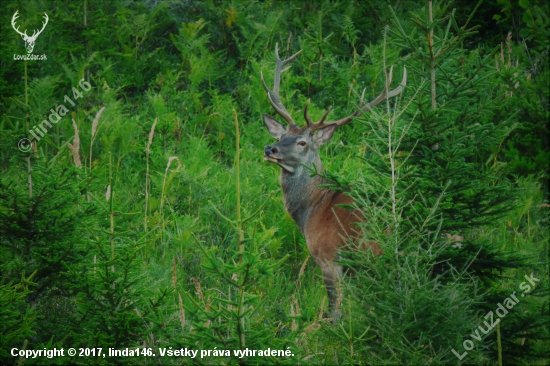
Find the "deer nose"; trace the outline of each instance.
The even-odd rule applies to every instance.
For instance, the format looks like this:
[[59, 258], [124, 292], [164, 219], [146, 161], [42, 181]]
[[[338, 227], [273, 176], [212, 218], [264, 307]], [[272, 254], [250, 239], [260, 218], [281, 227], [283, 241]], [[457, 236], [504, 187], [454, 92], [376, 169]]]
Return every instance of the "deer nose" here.
[[269, 155], [274, 154], [278, 152], [278, 149], [276, 147], [272, 146], [265, 146], [264, 153], [267, 156], [271, 156]]

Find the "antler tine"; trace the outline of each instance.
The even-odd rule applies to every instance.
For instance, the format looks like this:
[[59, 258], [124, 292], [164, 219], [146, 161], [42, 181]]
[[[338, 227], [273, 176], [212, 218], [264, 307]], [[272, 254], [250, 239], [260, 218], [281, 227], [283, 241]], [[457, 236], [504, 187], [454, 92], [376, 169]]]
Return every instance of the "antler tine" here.
[[393, 65], [390, 66], [390, 71], [388, 77], [386, 81], [386, 85], [385, 90], [387, 90], [391, 84], [393, 75]]
[[404, 68], [403, 77], [402, 81], [398, 87], [388, 93], [388, 98], [394, 97], [395, 96], [401, 93], [406, 85], [407, 77], [407, 71], [405, 66]]
[[276, 61], [276, 65], [274, 75], [274, 83], [273, 90], [270, 90], [268, 86], [267, 86], [263, 77], [263, 73], [261, 73], [261, 80], [264, 88], [268, 94], [268, 98], [274, 110], [290, 124], [296, 124], [292, 118], [289, 113], [281, 102], [279, 94], [280, 84], [280, 77], [282, 73], [288, 70], [291, 66], [284, 68], [285, 65], [293, 60], [296, 56], [302, 52], [302, 50], [299, 51], [285, 60], [281, 60], [279, 56], [278, 49], [278, 43], [276, 43], [275, 50]]
[[396, 96], [401, 93], [406, 85], [407, 77], [407, 72], [404, 66], [403, 78], [401, 84], [395, 89], [388, 92], [389, 87], [389, 83], [392, 78], [392, 69], [390, 69], [390, 73], [388, 79], [388, 83], [385, 87], [383, 92], [359, 111], [365, 111], [370, 109], [376, 106], [386, 99]]
[[[325, 127], [331, 124], [337, 124], [339, 127], [348, 123], [355, 117], [359, 116], [363, 112], [371, 109], [379, 104], [383, 101], [389, 98], [396, 96], [401, 93], [406, 85], [407, 78], [407, 74], [406, 67], [404, 67], [403, 77], [402, 81], [398, 87], [388, 92], [389, 87], [392, 79], [393, 66], [391, 66], [386, 85], [382, 93], [373, 100], [355, 112], [348, 116], [337, 121], [332, 121], [324, 123], [320, 123], [325, 120], [324, 119], [328, 113], [328, 110], [323, 118], [318, 124], [314, 124], [312, 131]], [[363, 95], [361, 98], [361, 104], [363, 99]]]
[[364, 88], [361, 95], [360, 101], [360, 105], [364, 103], [364, 98], [366, 90], [366, 88]]
[[313, 122], [311, 119], [308, 114], [308, 109], [310, 102], [311, 99], [307, 99], [309, 100], [307, 101], [304, 109], [304, 119], [306, 120], [307, 126], [311, 126], [315, 124]]
[[332, 109], [332, 106], [330, 106], [322, 117], [320, 121], [316, 124], [323, 125], [324, 125], [324, 122], [326, 118]]
[[308, 127], [310, 128], [311, 132], [315, 131], [316, 130], [328, 126], [324, 122], [326, 118], [332, 109], [332, 106], [328, 108], [328, 109], [324, 114], [320, 120], [319, 122], [315, 123], [312, 121], [308, 114], [308, 109], [310, 101], [310, 99], [309, 98], [304, 109], [304, 118], [306, 121]]

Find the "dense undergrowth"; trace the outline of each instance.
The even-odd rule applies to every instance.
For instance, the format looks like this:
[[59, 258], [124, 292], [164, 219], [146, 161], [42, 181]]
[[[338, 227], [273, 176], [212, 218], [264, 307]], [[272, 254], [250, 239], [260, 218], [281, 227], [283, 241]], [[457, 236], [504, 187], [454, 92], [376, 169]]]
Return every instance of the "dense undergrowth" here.
[[[11, 355], [12, 348], [31, 350], [74, 347], [154, 350], [137, 357], [65, 357], [26, 359], [25, 364], [59, 363], [280, 364], [544, 364], [549, 356], [548, 247], [548, 211], [549, 29], [547, 1], [440, 2], [392, 1], [257, 2], [223, 1], [67, 1], [10, 1], [1, 12], [1, 93], [0, 270], [0, 360], [8, 365], [24, 361]], [[344, 252], [341, 258], [354, 274], [343, 279], [343, 318], [333, 324], [327, 320], [327, 300], [320, 272], [311, 259], [300, 231], [284, 210], [277, 178], [279, 169], [263, 161], [262, 151], [272, 141], [260, 118], [272, 110], [260, 81], [260, 71], [271, 81], [276, 42], [284, 55], [304, 50], [283, 78], [281, 92], [287, 108], [298, 122], [307, 99], [311, 98], [310, 113], [316, 120], [332, 105], [335, 118], [352, 113], [362, 95], [371, 100], [382, 91], [392, 64], [394, 86], [407, 68], [408, 82], [404, 93], [339, 129], [321, 152], [326, 175], [334, 189], [346, 190], [365, 214], [364, 241], [376, 240], [385, 252], [376, 258], [367, 251]], [[23, 42], [9, 22], [17, 9], [22, 30], [39, 26], [45, 11], [50, 22], [37, 40], [34, 54], [47, 54], [47, 61], [14, 61], [10, 55], [24, 53]], [[519, 298], [493, 330], [483, 323], [515, 290]], [[161, 356], [159, 348], [218, 351], [195, 359]], [[235, 356], [233, 350], [290, 350], [285, 356]], [[65, 115], [56, 123], [49, 123], [53, 111]], [[526, 277], [538, 279], [525, 291]], [[22, 138], [32, 139], [32, 144], [17, 145]]]

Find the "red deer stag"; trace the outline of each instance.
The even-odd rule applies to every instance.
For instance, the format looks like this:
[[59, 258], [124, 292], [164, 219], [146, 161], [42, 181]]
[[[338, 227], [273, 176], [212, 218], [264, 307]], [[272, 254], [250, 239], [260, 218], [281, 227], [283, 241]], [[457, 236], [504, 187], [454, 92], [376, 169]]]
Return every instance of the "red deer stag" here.
[[[301, 51], [284, 60], [279, 59], [278, 44], [275, 49], [276, 61], [273, 90], [269, 89], [261, 73], [261, 79], [269, 100], [276, 113], [289, 123], [286, 128], [271, 116], [263, 114], [263, 120], [270, 134], [279, 141], [273, 145], [266, 146], [264, 152], [264, 160], [278, 165], [282, 168], [280, 178], [285, 208], [297, 224], [306, 240], [307, 246], [316, 264], [321, 268], [329, 300], [329, 305], [333, 318], [338, 317], [337, 302], [337, 287], [338, 273], [342, 270], [333, 261], [340, 246], [345, 245], [347, 238], [357, 236], [359, 231], [350, 224], [363, 220], [359, 211], [343, 209], [338, 205], [354, 203], [352, 199], [341, 192], [318, 187], [329, 182], [318, 175], [312, 177], [307, 167], [314, 167], [319, 172], [323, 171], [318, 152], [319, 147], [330, 140], [336, 128], [347, 123], [363, 112], [369, 110], [388, 98], [395, 96], [401, 93], [406, 83], [406, 68], [401, 85], [392, 91], [388, 91], [392, 73], [391, 68], [385, 90], [375, 99], [347, 117], [336, 121], [324, 122], [331, 108], [315, 124], [308, 115], [308, 102], [305, 106], [304, 117], [307, 125], [301, 128], [297, 125], [281, 101], [279, 94], [280, 78], [282, 73], [290, 68], [284, 66], [293, 60]], [[371, 248], [376, 255], [382, 253], [375, 243], [370, 243]]]

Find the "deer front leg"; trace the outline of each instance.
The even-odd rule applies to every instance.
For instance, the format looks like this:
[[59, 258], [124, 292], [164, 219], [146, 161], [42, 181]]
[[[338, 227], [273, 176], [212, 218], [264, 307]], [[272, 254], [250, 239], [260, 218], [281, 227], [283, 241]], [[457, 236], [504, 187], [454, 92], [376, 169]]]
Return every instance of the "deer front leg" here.
[[321, 268], [323, 275], [324, 281], [328, 296], [329, 302], [329, 309], [331, 317], [333, 320], [333, 322], [341, 318], [341, 311], [340, 307], [341, 303], [341, 298], [340, 283], [339, 278], [340, 266], [338, 266], [333, 263], [325, 263]]

